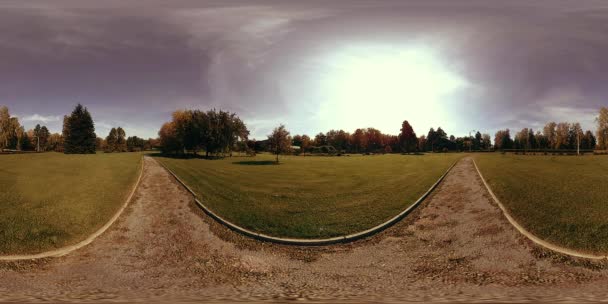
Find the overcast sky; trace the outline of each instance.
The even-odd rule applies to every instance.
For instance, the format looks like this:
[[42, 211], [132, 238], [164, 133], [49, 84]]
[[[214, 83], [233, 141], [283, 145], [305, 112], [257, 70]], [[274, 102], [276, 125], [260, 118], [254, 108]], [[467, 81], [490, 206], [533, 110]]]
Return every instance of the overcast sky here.
[[351, 132], [357, 127], [376, 127], [387, 133], [397, 134], [403, 119], [409, 120], [418, 134], [426, 133], [430, 127], [442, 126], [448, 134], [465, 135], [472, 129], [492, 133], [499, 128], [541, 127], [547, 121], [578, 121], [586, 128], [594, 128], [594, 118], [600, 106], [608, 106], [608, 1], [472, 1], [331, 1], [178, 1], [4, 1], [0, 5], [0, 99], [28, 129], [38, 123], [45, 124], [54, 132], [60, 132], [62, 116], [80, 102], [90, 110], [96, 123], [97, 135], [105, 137], [111, 126], [122, 126], [130, 136], [154, 137], [163, 122], [170, 120], [170, 113], [179, 108], [222, 109], [237, 112], [250, 128], [253, 137], [264, 138], [278, 123], [284, 123], [292, 133], [314, 134], [331, 129], [344, 129]]

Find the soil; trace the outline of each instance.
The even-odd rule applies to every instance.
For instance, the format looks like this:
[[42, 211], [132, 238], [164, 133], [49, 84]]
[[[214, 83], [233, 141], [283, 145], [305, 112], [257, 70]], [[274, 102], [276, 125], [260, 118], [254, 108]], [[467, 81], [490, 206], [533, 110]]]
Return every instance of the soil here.
[[79, 302], [102, 301], [163, 301], [276, 300], [431, 301], [495, 302], [500, 301], [539, 302], [606, 300], [608, 293], [608, 263], [574, 259], [548, 252], [532, 244], [513, 228], [490, 199], [469, 157], [462, 159], [434, 192], [418, 209], [394, 226], [372, 237], [349, 244], [315, 247], [294, 247], [256, 241], [235, 233], [214, 221], [197, 208], [191, 196], [152, 158], [146, 156], [143, 179], [130, 206], [110, 229], [91, 244], [64, 257], [32, 261], [0, 263], [0, 301], [66, 301]]

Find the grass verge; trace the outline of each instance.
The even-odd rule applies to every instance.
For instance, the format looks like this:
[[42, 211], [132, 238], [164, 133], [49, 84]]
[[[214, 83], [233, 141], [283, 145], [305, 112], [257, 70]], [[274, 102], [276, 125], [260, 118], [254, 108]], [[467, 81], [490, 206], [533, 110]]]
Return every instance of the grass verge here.
[[491, 188], [515, 219], [527, 230], [546, 241], [565, 247], [591, 253], [608, 253], [608, 189], [605, 185], [608, 177], [608, 156], [540, 156], [507, 155], [497, 154], [475, 155], [476, 162]]
[[0, 255], [37, 253], [58, 248], [79, 242], [101, 227], [114, 215], [124, 202], [137, 179], [139, 174], [141, 153], [78, 155], [67, 155], [56, 153], [0, 155], [0, 232]]
[[242, 227], [258, 232], [278, 237], [305, 238], [327, 238], [358, 232], [382, 223], [407, 208], [419, 198], [461, 155], [455, 154], [413, 155], [393, 155], [322, 157], [283, 156], [279, 165], [274, 164], [272, 155], [260, 153], [257, 157], [229, 158], [215, 160], [199, 159], [179, 159], [163, 157], [156, 158], [180, 177], [199, 197], [206, 206], [224, 218]]

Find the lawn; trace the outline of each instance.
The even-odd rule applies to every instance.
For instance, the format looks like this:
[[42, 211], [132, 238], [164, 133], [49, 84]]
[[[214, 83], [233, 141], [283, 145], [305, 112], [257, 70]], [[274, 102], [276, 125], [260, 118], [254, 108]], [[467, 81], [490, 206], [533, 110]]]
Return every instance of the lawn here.
[[11, 254], [36, 253], [61, 247], [79, 242], [105, 224], [117, 211], [125, 201], [139, 175], [141, 164], [141, 153], [81, 155], [67, 155], [56, 153], [34, 154], [0, 155], [0, 255]]
[[566, 247], [592, 253], [608, 253], [608, 156], [546, 156], [502, 155], [497, 153], [493, 154], [476, 155], [475, 159], [489, 185], [515, 219], [530, 232], [547, 241]]
[[457, 154], [345, 156], [339, 157], [307, 156], [282, 156], [280, 165], [273, 164], [274, 156], [260, 153], [257, 157], [235, 157], [216, 160], [192, 159], [157, 158], [179, 176], [199, 197], [204, 204], [219, 215], [240, 226], [258, 232], [280, 237], [307, 238], [324, 238], [344, 235], [365, 230], [383, 222], [396, 215], [414, 203], [461, 155]]

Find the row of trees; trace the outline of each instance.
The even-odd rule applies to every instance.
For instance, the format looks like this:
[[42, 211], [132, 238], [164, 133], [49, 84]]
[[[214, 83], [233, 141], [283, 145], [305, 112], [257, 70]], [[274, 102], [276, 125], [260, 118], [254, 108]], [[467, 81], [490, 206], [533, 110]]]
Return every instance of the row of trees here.
[[124, 130], [120, 127], [117, 128], [112, 128], [109, 133], [105, 140], [103, 149], [106, 153], [117, 152], [127, 152], [127, 143], [126, 134]]
[[247, 144], [253, 149], [269, 151], [277, 155], [277, 163], [279, 154], [291, 152], [304, 153], [325, 153], [329, 154], [338, 153], [385, 153], [398, 152], [407, 153], [423, 151], [440, 151], [444, 152], [452, 150], [490, 150], [492, 146], [489, 134], [482, 134], [478, 131], [474, 136], [457, 138], [453, 136], [448, 137], [445, 131], [440, 127], [436, 130], [432, 127], [426, 136], [417, 137], [408, 121], [404, 121], [401, 126], [401, 131], [398, 136], [385, 134], [374, 128], [358, 129], [352, 134], [342, 130], [331, 130], [326, 133], [319, 133], [312, 139], [306, 135], [300, 135], [290, 136], [284, 125], [275, 128], [261, 146], [256, 142]]
[[172, 116], [172, 121], [163, 124], [159, 132], [160, 149], [163, 153], [178, 154], [184, 154], [190, 152], [194, 154], [201, 150], [205, 150], [207, 158], [210, 154], [216, 155], [220, 153], [229, 153], [233, 151], [240, 151], [247, 150], [246, 142], [249, 132], [246, 126], [240, 118], [234, 113], [226, 112], [222, 110], [218, 111], [214, 109], [206, 112], [195, 110], [175, 111]]
[[[259, 142], [248, 140], [249, 131], [241, 119], [234, 113], [212, 110], [205, 112], [197, 110], [175, 111], [172, 116], [172, 121], [164, 124], [159, 132], [159, 140], [145, 140], [135, 136], [127, 138], [124, 130], [120, 127], [112, 129], [105, 140], [96, 136], [92, 117], [86, 108], [78, 104], [70, 115], [64, 117], [62, 134], [51, 134], [46, 126], [38, 125], [33, 129], [26, 132], [17, 117], [11, 117], [7, 107], [0, 107], [0, 149], [48, 151], [53, 150], [68, 153], [93, 153], [101, 149], [107, 152], [118, 152], [146, 150], [157, 146], [165, 153], [196, 153], [203, 149], [208, 155], [236, 151], [265, 150], [286, 152], [296, 145], [301, 152], [319, 151], [323, 152], [372, 153], [432, 151], [488, 150], [493, 148], [489, 134], [483, 134], [477, 131], [474, 136], [458, 137], [450, 136], [440, 127], [436, 129], [431, 128], [427, 134], [418, 137], [407, 120], [402, 122], [399, 135], [384, 134], [375, 128], [356, 129], [352, 134], [343, 130], [331, 130], [326, 133], [320, 132], [313, 138], [306, 135], [289, 136], [289, 132], [282, 126], [276, 128], [263, 145]], [[597, 138], [589, 129], [584, 133], [579, 123], [550, 122], [545, 125], [542, 131], [525, 128], [518, 132], [512, 137], [509, 129], [500, 130], [495, 134], [494, 149], [608, 149], [608, 108], [601, 109], [597, 118]]]
[[19, 118], [11, 116], [7, 107], [2, 105], [0, 108], [0, 150], [6, 149], [10, 150], [33, 151], [39, 151], [39, 152], [56, 150], [62, 148], [62, 142], [61, 135], [56, 133], [51, 134], [46, 126], [40, 126], [39, 124], [33, 129], [25, 131], [24, 127], [19, 122]]
[[62, 134], [50, 132], [46, 126], [38, 125], [34, 128], [24, 132], [24, 127], [20, 125], [17, 117], [11, 117], [6, 106], [0, 107], [0, 149], [43, 152], [48, 151], [53, 151], [69, 153], [95, 153], [95, 151], [118, 152], [150, 150], [158, 145], [157, 140], [153, 139], [144, 140], [136, 136], [125, 138], [125, 131], [121, 128], [112, 128], [105, 140], [96, 136], [92, 117], [86, 108], [78, 104], [70, 115], [64, 116]]
[[319, 133], [312, 139], [307, 135], [295, 135], [292, 139], [292, 145], [299, 147], [301, 152], [305, 153], [314, 151], [321, 147], [329, 146], [335, 148], [336, 151], [346, 153], [385, 153], [398, 152], [407, 153], [429, 151], [452, 151], [475, 150], [487, 150], [493, 148], [489, 134], [482, 134], [478, 131], [475, 136], [467, 137], [454, 137], [453, 135], [448, 137], [446, 132], [440, 127], [436, 130], [432, 127], [427, 134], [418, 137], [407, 120], [402, 123], [399, 135], [394, 135], [384, 134], [378, 130], [373, 128], [357, 129], [352, 134], [343, 130], [331, 130], [326, 133]]
[[21, 126], [17, 117], [11, 117], [8, 108], [5, 106], [0, 106], [0, 150], [4, 149], [8, 149], [19, 150], [23, 145], [27, 146], [31, 145], [31, 144], [23, 127]]
[[608, 107], [602, 107], [599, 112], [599, 114], [596, 120], [597, 124], [597, 148], [601, 150], [608, 150]]
[[608, 150], [608, 107], [601, 107], [596, 119], [597, 127], [595, 134], [590, 130], [584, 132], [579, 122], [572, 123], [564, 122], [556, 123], [551, 121], [543, 127], [542, 131], [538, 130], [535, 132], [530, 128], [524, 128], [518, 132], [512, 137], [509, 129], [499, 130], [495, 135], [495, 149], [499, 150], [508, 149], [522, 149], [526, 150], [539, 149], [556, 149], [589, 149]]
[[550, 122], [543, 127], [542, 133], [539, 129], [535, 132], [530, 128], [524, 128], [518, 132], [512, 137], [509, 129], [499, 130], [495, 136], [495, 149], [499, 150], [510, 149], [537, 150], [540, 149], [544, 150], [551, 149], [596, 149], [596, 138], [590, 130], [583, 132], [580, 123], [572, 123], [562, 122], [558, 123]]
[[132, 152], [150, 150], [157, 146], [157, 140], [151, 138], [147, 140], [134, 136], [126, 138], [126, 132], [120, 127], [117, 128], [112, 128], [109, 133], [105, 140], [98, 138], [97, 141], [97, 150], [101, 150], [107, 153], [122, 152]]

